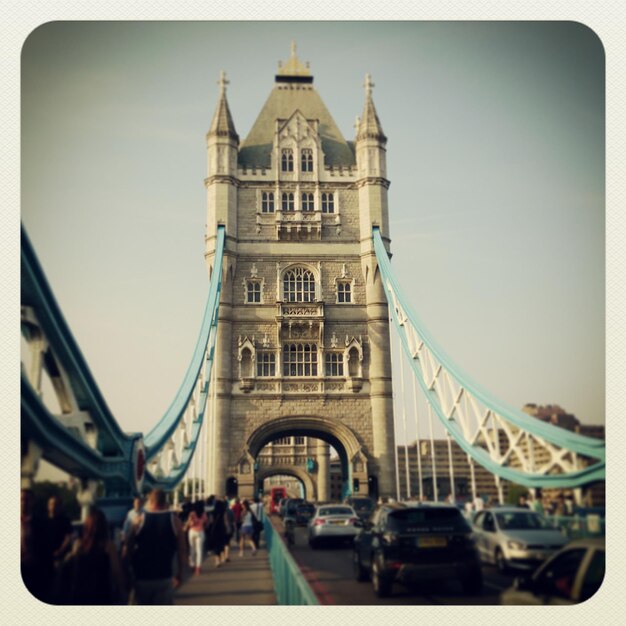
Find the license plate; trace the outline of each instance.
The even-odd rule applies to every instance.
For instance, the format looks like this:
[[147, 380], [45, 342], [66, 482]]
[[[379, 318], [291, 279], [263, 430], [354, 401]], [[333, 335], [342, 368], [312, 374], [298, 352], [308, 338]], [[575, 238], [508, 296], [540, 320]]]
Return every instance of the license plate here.
[[421, 548], [442, 547], [447, 547], [447, 541], [446, 537], [418, 537], [417, 542], [417, 546]]
[[333, 525], [343, 525], [346, 523], [342, 520], [331, 520], [329, 523]]

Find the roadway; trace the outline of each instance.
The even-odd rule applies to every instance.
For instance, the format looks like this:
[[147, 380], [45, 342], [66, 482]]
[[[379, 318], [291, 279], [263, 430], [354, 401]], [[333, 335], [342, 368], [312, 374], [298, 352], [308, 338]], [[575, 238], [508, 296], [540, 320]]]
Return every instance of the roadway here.
[[[339, 605], [498, 605], [500, 592], [511, 586], [514, 576], [502, 575], [492, 566], [483, 564], [484, 590], [481, 596], [469, 596], [464, 594], [460, 584], [454, 580], [424, 584], [415, 589], [409, 589], [399, 584], [394, 585], [391, 597], [380, 599], [375, 595], [371, 582], [357, 582], [354, 577], [352, 565], [352, 546], [339, 544], [326, 546], [313, 550], [308, 545], [306, 527], [297, 527], [296, 532], [296, 540], [291, 552], [307, 580], [317, 594], [321, 604]], [[282, 523], [275, 518], [276, 529], [282, 531]]]

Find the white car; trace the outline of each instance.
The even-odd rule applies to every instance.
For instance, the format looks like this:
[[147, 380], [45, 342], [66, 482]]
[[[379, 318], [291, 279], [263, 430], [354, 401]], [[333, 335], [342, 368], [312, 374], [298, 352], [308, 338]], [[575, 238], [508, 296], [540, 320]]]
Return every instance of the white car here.
[[352, 541], [360, 529], [359, 519], [353, 507], [347, 505], [337, 504], [328, 504], [318, 506], [308, 525], [308, 538], [309, 546], [314, 549], [324, 540], [328, 539], [347, 540]]
[[495, 564], [502, 573], [511, 568], [523, 569], [531, 571], [566, 544], [568, 539], [560, 530], [553, 528], [543, 516], [526, 508], [510, 507], [497, 507], [478, 512], [471, 521], [477, 548], [482, 561]]
[[513, 587], [503, 592], [500, 597], [501, 604], [510, 605], [567, 605], [583, 602], [593, 596], [602, 584], [605, 571], [605, 540], [600, 538], [574, 540], [549, 559], [529, 578], [516, 578]]

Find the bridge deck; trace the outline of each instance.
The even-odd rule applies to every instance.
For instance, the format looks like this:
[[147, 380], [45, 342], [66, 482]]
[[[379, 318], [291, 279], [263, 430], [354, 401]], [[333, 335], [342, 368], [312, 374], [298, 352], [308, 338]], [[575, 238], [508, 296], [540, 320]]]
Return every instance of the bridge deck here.
[[262, 541], [256, 556], [252, 556], [248, 547], [243, 557], [238, 557], [238, 549], [231, 548], [231, 561], [216, 569], [213, 556], [206, 559], [203, 565], [202, 573], [198, 576], [188, 576], [174, 596], [174, 605], [273, 605], [277, 604], [266, 547]]

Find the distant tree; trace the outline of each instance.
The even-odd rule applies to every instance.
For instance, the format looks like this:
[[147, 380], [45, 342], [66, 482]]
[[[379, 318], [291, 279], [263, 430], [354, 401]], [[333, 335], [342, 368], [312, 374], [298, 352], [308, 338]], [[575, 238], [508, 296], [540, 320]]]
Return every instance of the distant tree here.
[[523, 486], [514, 483], [510, 485], [506, 502], [508, 504], [512, 504], [517, 505], [517, 504], [521, 495], [528, 496], [528, 489]]

